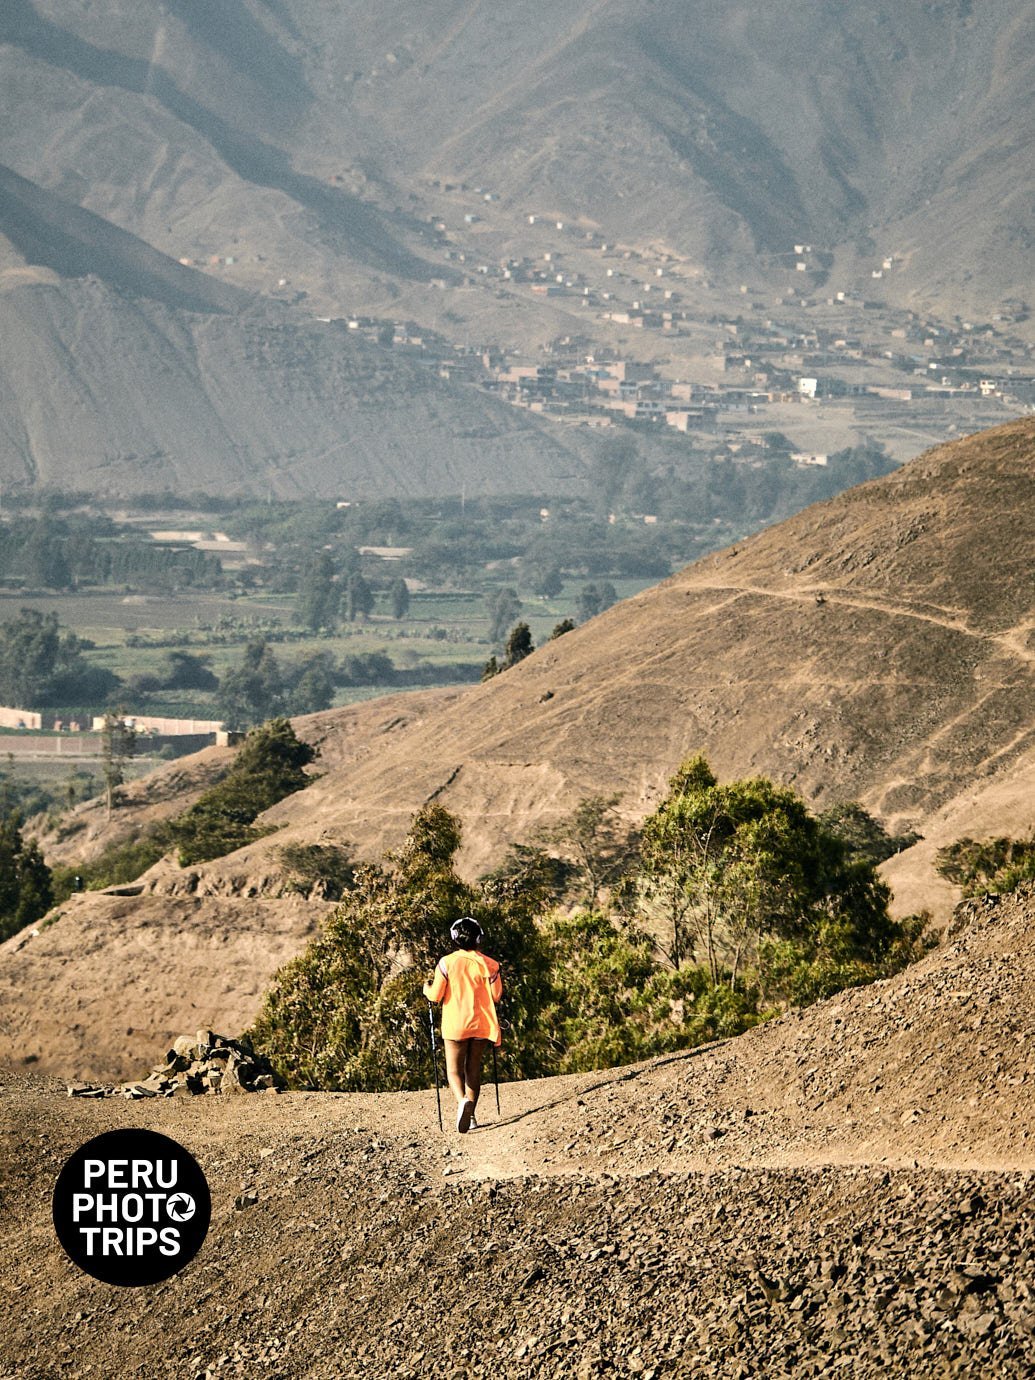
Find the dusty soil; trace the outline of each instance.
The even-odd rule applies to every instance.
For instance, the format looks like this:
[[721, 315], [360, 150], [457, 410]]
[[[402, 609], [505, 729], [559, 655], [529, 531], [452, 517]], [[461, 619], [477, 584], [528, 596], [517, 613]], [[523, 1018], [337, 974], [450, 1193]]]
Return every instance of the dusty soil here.
[[[464, 1138], [436, 1130], [434, 1092], [375, 1095], [284, 1094], [129, 1102], [68, 1099], [61, 1085], [19, 1074], [5, 1076], [0, 1094], [0, 1288], [12, 1304], [0, 1348], [0, 1374], [13, 1380], [92, 1376], [195, 1377], [641, 1376], [1030, 1376], [1035, 1327], [1035, 1227], [1030, 1208], [1035, 1181], [1035, 891], [967, 907], [962, 932], [906, 974], [788, 1016], [737, 1040], [622, 1070], [502, 1086], [499, 1118], [490, 1086], [482, 1098], [482, 1126]], [[213, 1190], [213, 1224], [202, 1252], [179, 1277], [149, 1289], [112, 1289], [76, 1271], [57, 1245], [48, 1216], [54, 1181], [67, 1153], [99, 1131], [134, 1124], [169, 1133], [198, 1156]]]
[[233, 757], [232, 749], [212, 746], [160, 767], [139, 779], [128, 782], [120, 788], [118, 804], [109, 814], [103, 795], [84, 802], [54, 823], [46, 813], [36, 816], [27, 822], [26, 831], [37, 839], [50, 865], [69, 863], [94, 856], [110, 846], [135, 840], [149, 827], [172, 818], [191, 806], [204, 791], [226, 774]]
[[305, 946], [327, 906], [308, 903], [299, 897], [171, 897], [106, 895], [73, 897], [61, 908], [61, 918], [47, 929], [24, 931], [5, 945], [1, 986], [12, 995], [0, 1005], [0, 1064], [69, 1077], [122, 1079], [135, 1075], [178, 1034], [205, 1026], [237, 1034], [251, 1024], [272, 974]]

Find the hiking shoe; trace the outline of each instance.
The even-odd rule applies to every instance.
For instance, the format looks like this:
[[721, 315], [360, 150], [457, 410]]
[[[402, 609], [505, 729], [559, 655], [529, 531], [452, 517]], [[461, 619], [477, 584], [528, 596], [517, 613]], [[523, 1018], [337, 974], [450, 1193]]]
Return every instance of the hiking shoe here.
[[457, 1116], [457, 1131], [462, 1134], [466, 1134], [469, 1129], [474, 1115], [474, 1103], [466, 1098], [459, 1106]]

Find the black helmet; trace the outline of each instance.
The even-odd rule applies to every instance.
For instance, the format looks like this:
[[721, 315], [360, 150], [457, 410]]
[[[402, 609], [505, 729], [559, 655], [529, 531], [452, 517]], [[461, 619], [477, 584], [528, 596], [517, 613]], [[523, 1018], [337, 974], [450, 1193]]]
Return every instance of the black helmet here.
[[483, 932], [476, 920], [469, 916], [460, 918], [451, 926], [450, 935], [452, 941], [465, 948], [475, 947], [483, 941]]

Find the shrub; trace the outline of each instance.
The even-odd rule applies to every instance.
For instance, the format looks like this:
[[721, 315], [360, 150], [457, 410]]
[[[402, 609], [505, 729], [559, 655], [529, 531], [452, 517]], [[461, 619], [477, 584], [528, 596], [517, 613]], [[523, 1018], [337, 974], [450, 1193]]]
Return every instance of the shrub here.
[[356, 871], [345, 848], [332, 845], [290, 844], [279, 849], [279, 858], [288, 878], [289, 890], [308, 896], [318, 894], [330, 900], [339, 900], [353, 886]]
[[961, 887], [965, 897], [988, 893], [1007, 893], [1017, 889], [1022, 882], [1035, 878], [1035, 836], [1020, 840], [1001, 837], [979, 841], [965, 837], [937, 851], [935, 866], [940, 875]]
[[452, 862], [460, 843], [459, 823], [440, 806], [428, 806], [416, 815], [404, 847], [379, 864], [358, 867], [352, 888], [303, 954], [281, 969], [265, 999], [251, 1036], [293, 1087], [380, 1090], [428, 1086], [433, 1076], [422, 982], [440, 956], [452, 922], [461, 914], [475, 915], [488, 935], [492, 954], [504, 966], [506, 1012], [513, 1031], [515, 1071], [530, 1077], [545, 1068], [545, 1038], [536, 1020], [542, 1008], [546, 966], [532, 916], [536, 897], [521, 896], [504, 883], [474, 888], [457, 877]]
[[760, 778], [719, 785], [702, 757], [686, 761], [671, 782], [668, 797], [643, 826], [643, 870], [635, 902], [664, 929], [668, 955], [677, 969], [687, 962], [703, 964], [713, 985], [757, 984], [766, 1003], [799, 1002], [878, 975], [903, 933], [887, 914], [888, 889], [876, 874], [874, 863], [823, 827], [793, 792]]
[[880, 822], [856, 801], [838, 802], [821, 813], [818, 819], [823, 828], [844, 842], [854, 856], [867, 859], [876, 865], [919, 842], [923, 836], [914, 832], [892, 836]]
[[0, 821], [0, 940], [5, 939], [41, 918], [53, 904], [51, 873], [36, 843], [22, 838], [21, 819], [17, 813], [10, 813]]
[[267, 833], [271, 830], [252, 826], [254, 819], [278, 801], [309, 783], [303, 768], [315, 759], [316, 750], [297, 738], [288, 719], [275, 719], [248, 734], [225, 778], [203, 794], [196, 803], [168, 825], [170, 839], [178, 846], [181, 866], [222, 856]]
[[549, 1035], [553, 1070], [560, 1073], [585, 1071], [636, 1061], [740, 1032], [759, 1020], [750, 993], [712, 985], [701, 969], [686, 969], [678, 973], [660, 966], [653, 940], [629, 925], [619, 925], [600, 911], [585, 911], [569, 916], [557, 914], [547, 921], [542, 934], [550, 956], [551, 1000], [540, 1016]]

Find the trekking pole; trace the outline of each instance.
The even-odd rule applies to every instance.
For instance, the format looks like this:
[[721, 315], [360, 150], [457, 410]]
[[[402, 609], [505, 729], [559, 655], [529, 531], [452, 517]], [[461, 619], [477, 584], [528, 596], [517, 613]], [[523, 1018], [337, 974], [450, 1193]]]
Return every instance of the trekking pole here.
[[[496, 1044], [493, 1044], [492, 1049], [493, 1071], [497, 1116], [500, 1117], [500, 1106], [497, 1049]], [[507, 1027], [507, 1023], [500, 1019], [499, 1021], [502, 1043], [502, 1031]], [[502, 966], [500, 970], [502, 973]]]
[[439, 1131], [443, 1131], [440, 1090], [437, 1061], [437, 1050], [433, 1014], [433, 1005], [429, 999], [428, 1005], [429, 1026], [432, 1052], [432, 1056], [435, 1084]]

